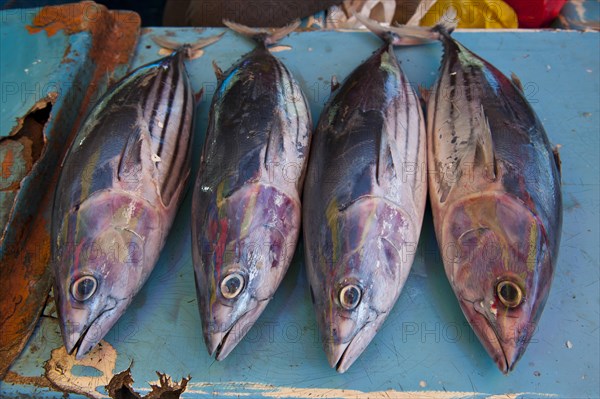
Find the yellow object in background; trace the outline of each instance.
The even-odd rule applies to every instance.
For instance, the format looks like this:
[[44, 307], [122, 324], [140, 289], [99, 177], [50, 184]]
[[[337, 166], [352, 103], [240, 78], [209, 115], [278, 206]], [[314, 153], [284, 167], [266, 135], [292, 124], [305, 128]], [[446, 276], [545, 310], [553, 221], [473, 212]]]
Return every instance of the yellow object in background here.
[[447, 11], [453, 6], [456, 11], [458, 22], [458, 28], [486, 28], [491, 29], [514, 28], [518, 28], [518, 19], [514, 10], [506, 3], [500, 0], [479, 0], [475, 1], [445, 0], [438, 0], [425, 15], [420, 22], [420, 26], [434, 26]]

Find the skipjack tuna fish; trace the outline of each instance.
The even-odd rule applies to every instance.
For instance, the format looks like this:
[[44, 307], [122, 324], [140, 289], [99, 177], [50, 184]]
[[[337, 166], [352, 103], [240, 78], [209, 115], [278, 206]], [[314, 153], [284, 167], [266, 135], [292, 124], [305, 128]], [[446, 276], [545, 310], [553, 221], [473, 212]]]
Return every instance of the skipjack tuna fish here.
[[122, 315], [155, 266], [186, 188], [186, 182], [190, 173], [192, 129], [195, 106], [193, 92], [184, 64], [184, 59], [198, 49], [216, 41], [219, 37], [211, 37], [182, 47], [169, 56], [138, 68], [112, 87], [91, 110], [64, 159], [57, 187], [52, 218], [52, 252], [55, 277], [54, 293], [66, 350], [80, 359], [99, 342]]
[[298, 23], [273, 31], [257, 30], [226, 22], [231, 29], [255, 39], [257, 47], [224, 73], [215, 66], [218, 80], [218, 87], [212, 102], [207, 133], [199, 173], [194, 190], [192, 210], [192, 247], [198, 299], [205, 342], [209, 353], [219, 360], [224, 359], [244, 336], [263, 311], [274, 294], [289, 266], [299, 235], [301, 210], [300, 195], [308, 155], [312, 123], [307, 102], [298, 84], [284, 65], [270, 53], [267, 47], [285, 36], [297, 27]]
[[444, 52], [440, 75], [428, 99], [428, 160], [430, 197], [436, 233], [448, 278], [464, 313], [483, 345], [503, 373], [511, 371], [523, 353], [534, 332], [548, 295], [558, 254], [562, 222], [562, 204], [558, 153], [554, 154], [542, 125], [524, 96], [517, 78], [512, 82], [497, 69], [452, 38], [446, 27], [439, 25], [427, 33], [442, 40]]
[[421, 173], [426, 159], [425, 127], [419, 99], [402, 71], [394, 54], [393, 45], [414, 44], [414, 40], [393, 35], [375, 23], [361, 18], [362, 22], [387, 42], [351, 73], [323, 110], [314, 138], [303, 199], [303, 224], [308, 280], [324, 348], [331, 366], [342, 372], [346, 371], [360, 355], [376, 334], [398, 298], [413, 263], [422, 224], [427, 192], [427, 181]]

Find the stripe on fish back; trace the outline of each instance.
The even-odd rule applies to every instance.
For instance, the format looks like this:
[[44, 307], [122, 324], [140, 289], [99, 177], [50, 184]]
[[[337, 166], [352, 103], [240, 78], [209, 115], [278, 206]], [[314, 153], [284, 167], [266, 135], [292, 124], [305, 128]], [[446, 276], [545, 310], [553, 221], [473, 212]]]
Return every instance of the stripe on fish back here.
[[191, 149], [191, 143], [192, 135], [187, 134], [193, 122], [189, 116], [194, 105], [190, 85], [181, 60], [182, 54], [176, 54], [161, 64], [158, 71], [142, 101], [142, 115], [147, 124], [151, 140], [152, 157], [157, 170], [160, 190], [163, 203], [168, 206], [173, 195], [180, 185], [184, 173], [187, 173], [188, 154]]
[[[433, 112], [430, 120], [433, 155], [438, 160], [437, 171], [452, 177], [454, 182], [466, 172], [472, 172], [468, 168], [483, 168], [491, 179], [495, 178], [495, 161], [492, 136], [482, 102], [483, 86], [477, 82], [482, 79], [483, 69], [491, 67], [449, 37], [444, 39], [445, 60], [433, 95], [433, 103], [427, 107]], [[440, 201], [444, 203], [454, 183], [443, 180], [440, 190]]]
[[[301, 101], [304, 108], [302, 112], [306, 113], [308, 109], [308, 105], [305, 97], [294, 79], [287, 68], [277, 58], [273, 57], [276, 66], [275, 71], [278, 76], [276, 80], [280, 89], [279, 98], [280, 103], [286, 107], [286, 118], [289, 125], [287, 126], [293, 134], [294, 139], [293, 144], [298, 152], [302, 152], [307, 140], [302, 140], [300, 136], [302, 127], [300, 119], [301, 115], [297, 104]], [[273, 165], [281, 161], [286, 161], [285, 150], [284, 136], [271, 130], [269, 133], [269, 140], [265, 154], [264, 164], [267, 171]]]
[[[375, 192], [398, 204], [401, 199], [401, 191], [409, 185], [414, 188], [423, 184], [418, 173], [413, 173], [407, 168], [422, 168], [418, 163], [423, 158], [418, 156], [424, 149], [421, 144], [421, 129], [424, 129], [424, 123], [418, 99], [412, 87], [401, 70], [391, 46], [384, 46], [366, 61], [355, 69], [332, 99], [325, 109], [318, 130], [322, 140], [326, 140], [325, 152], [317, 156], [331, 158], [328, 152], [337, 154], [336, 158], [325, 161], [325, 169], [326, 181], [339, 182], [339, 175], [348, 175], [348, 179], [355, 182], [349, 186], [338, 186], [322, 191], [326, 197], [335, 191], [340, 212], [365, 195], [370, 195]], [[361, 175], [360, 179], [356, 180], [356, 174]]]
[[233, 66], [225, 73], [213, 99], [205, 146], [203, 150], [204, 178], [207, 185], [218, 184], [226, 175], [228, 183], [223, 194], [225, 198], [247, 183], [262, 179], [267, 179], [278, 187], [295, 186], [295, 192], [301, 187], [301, 179], [286, 179], [283, 170], [292, 163], [301, 167], [303, 171], [308, 150], [310, 127], [310, 114], [307, 102], [297, 83], [285, 66], [265, 49], [258, 47]]
[[[399, 144], [400, 149], [399, 154], [399, 163], [403, 160], [412, 160], [416, 157], [412, 152], [416, 148], [415, 154], [419, 154], [421, 150], [421, 138], [419, 133], [424, 127], [424, 121], [421, 106], [419, 100], [410, 83], [399, 66], [398, 66], [400, 73], [400, 85], [401, 101], [398, 107], [397, 114], [400, 121], [400, 126], [406, 127], [403, 132], [404, 136], [404, 140], [399, 140], [396, 131], [395, 137]], [[414, 165], [415, 171], [412, 175], [412, 185], [414, 189], [418, 184], [417, 179], [421, 179], [422, 175], [418, 172], [423, 165]], [[403, 164], [403, 173], [407, 173], [408, 164]], [[420, 158], [416, 159], [418, 163]]]
[[[419, 169], [420, 165], [410, 165], [406, 163], [418, 163], [415, 154], [419, 154], [421, 142], [418, 132], [424, 122], [419, 101], [410, 83], [403, 72], [395, 56], [392, 45], [383, 47], [379, 54], [374, 54], [374, 60], [378, 62], [378, 66], [381, 71], [384, 85], [388, 82], [395, 81], [392, 85], [395, 93], [388, 97], [389, 104], [382, 110], [387, 113], [383, 115], [383, 131], [377, 137], [379, 151], [377, 156], [376, 173], [376, 183], [380, 186], [391, 190], [400, 178], [404, 184], [408, 167]], [[413, 188], [418, 184], [419, 173], [411, 173], [410, 182]], [[368, 72], [364, 71], [357, 74]]]

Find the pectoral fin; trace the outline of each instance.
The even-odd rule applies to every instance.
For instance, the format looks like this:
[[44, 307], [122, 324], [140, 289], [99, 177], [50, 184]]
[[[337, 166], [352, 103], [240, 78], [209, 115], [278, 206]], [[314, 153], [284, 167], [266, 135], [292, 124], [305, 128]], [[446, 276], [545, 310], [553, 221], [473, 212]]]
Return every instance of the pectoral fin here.
[[486, 172], [486, 176], [491, 180], [495, 182], [497, 173], [494, 147], [490, 125], [487, 117], [482, 106], [480, 115], [481, 119], [481, 133], [478, 139], [475, 154], [475, 163], [482, 164]]
[[141, 172], [142, 166], [141, 154], [142, 150], [142, 138], [139, 127], [135, 131], [131, 132], [123, 149], [119, 160], [117, 172], [119, 180], [124, 182], [131, 181]]

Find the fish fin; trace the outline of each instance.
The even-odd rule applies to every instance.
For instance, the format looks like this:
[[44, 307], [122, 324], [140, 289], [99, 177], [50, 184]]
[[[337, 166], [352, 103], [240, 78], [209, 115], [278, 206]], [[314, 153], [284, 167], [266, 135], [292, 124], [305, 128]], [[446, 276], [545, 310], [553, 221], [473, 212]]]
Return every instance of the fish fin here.
[[439, 33], [435, 32], [428, 28], [413, 26], [405, 26], [385, 27], [373, 20], [355, 13], [354, 17], [366, 27], [366, 28], [386, 42], [398, 46], [407, 46], [423, 44], [434, 41], [439, 39]]
[[427, 104], [431, 95], [431, 89], [426, 89], [423, 85], [419, 84], [418, 86], [419, 100], [420, 106], [426, 116], [427, 108]]
[[337, 90], [340, 86], [340, 84], [337, 79], [336, 75], [332, 75], [330, 83], [331, 94], [332, 93]]
[[562, 176], [562, 162], [561, 160], [559, 151], [562, 146], [563, 145], [558, 144], [554, 146], [553, 151], [554, 160], [560, 177]]
[[387, 262], [382, 262], [384, 266], [384, 270], [387, 271], [387, 275], [392, 281], [396, 280], [397, 275], [401, 269], [396, 266], [403, 263], [402, 252], [398, 248], [393, 242], [393, 241], [384, 236], [379, 239], [383, 250], [383, 253], [386, 258]]
[[[377, 35], [383, 40], [397, 46], [404, 46], [417, 45], [448, 38], [458, 24], [457, 13], [455, 7], [448, 7], [447, 11], [441, 17], [437, 25], [432, 28], [415, 26], [414, 21], [418, 18], [418, 13], [411, 17], [410, 24], [385, 27], [376, 22], [358, 14], [354, 14], [357, 20], [363, 24], [370, 30]], [[425, 8], [433, 6], [434, 2], [425, 2]]]
[[119, 159], [117, 171], [117, 177], [119, 181], [130, 182], [137, 178], [137, 174], [141, 172], [142, 164], [141, 154], [142, 150], [142, 138], [139, 126], [135, 131], [131, 132], [127, 140], [127, 142], [122, 151]]
[[479, 136], [475, 150], [475, 163], [479, 164], [483, 164], [486, 172], [486, 176], [491, 180], [495, 182], [497, 174], [495, 154], [491, 130], [488, 119], [484, 111], [483, 106], [481, 106], [482, 130], [482, 134]]
[[174, 51], [178, 49], [183, 46], [183, 44], [170, 40], [163, 36], [152, 36], [152, 41], [153, 39], [154, 43], [160, 47], [165, 49]]
[[194, 99], [196, 104], [198, 104], [201, 100], [204, 93], [204, 87], [202, 87], [198, 92], [194, 93]]
[[156, 44], [162, 48], [173, 51], [177, 51], [181, 49], [185, 49], [186, 57], [191, 59], [196, 58], [196, 53], [203, 48], [208, 46], [218, 41], [223, 36], [225, 32], [220, 33], [220, 34], [205, 38], [201, 38], [195, 42], [189, 43], [181, 43], [167, 39], [166, 37], [160, 36], [153, 36], [152, 39]]
[[430, 96], [431, 90], [420, 84], [418, 86], [418, 91], [420, 95], [420, 96], [425, 102], [426, 104], [428, 101]]
[[524, 93], [524, 91], [521, 80], [518, 77], [513, 71], [511, 74], [511, 80], [516, 87], [518, 88], [521, 93]]
[[420, 22], [423, 18], [428, 12], [431, 8], [431, 7], [437, 3], [437, 0], [423, 0], [419, 2], [419, 3], [412, 17], [406, 22], [405, 26], [419, 26]]
[[222, 23], [232, 30], [244, 36], [246, 36], [265, 46], [273, 45], [288, 35], [293, 31], [300, 26], [301, 21], [299, 19], [295, 20], [290, 24], [280, 28], [253, 28], [224, 19]]
[[222, 84], [221, 83], [224, 79], [225, 75], [221, 68], [217, 65], [216, 61], [213, 60], [212, 64], [214, 72], [216, 76], [218, 84]]
[[450, 6], [441, 17], [438, 21], [438, 23], [434, 26], [432, 30], [440, 33], [444, 37], [449, 37], [452, 33], [457, 27], [459, 22], [458, 13], [456, 9], [452, 6]]
[[204, 48], [219, 41], [225, 33], [226, 32], [224, 32], [219, 33], [219, 34], [205, 38], [200, 39], [195, 42], [191, 43], [188, 44], [191, 50], [194, 52]]
[[394, 137], [390, 137], [386, 134], [378, 135], [378, 150], [376, 167], [375, 176], [377, 184], [380, 185], [385, 181], [385, 176], [391, 172], [397, 169], [394, 164], [394, 156], [392, 153], [398, 146]]

